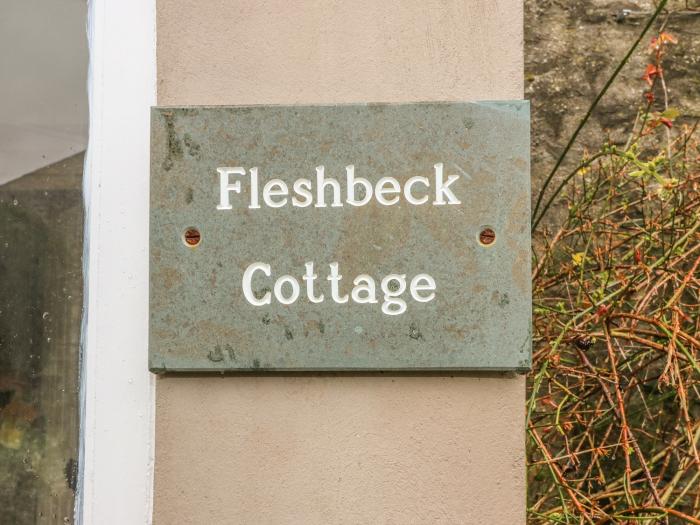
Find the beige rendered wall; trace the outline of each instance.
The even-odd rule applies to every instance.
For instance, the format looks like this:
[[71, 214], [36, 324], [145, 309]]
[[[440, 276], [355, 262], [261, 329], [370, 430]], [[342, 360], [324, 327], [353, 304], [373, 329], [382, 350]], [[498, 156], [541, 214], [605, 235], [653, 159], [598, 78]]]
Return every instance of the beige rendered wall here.
[[[162, 377], [157, 381], [156, 450], [154, 516], [156, 524], [418, 524], [429, 523], [509, 525], [525, 523], [524, 408], [525, 378], [513, 375], [327, 374], [217, 376], [213, 377]], [[310, 1], [158, 0], [158, 103], [162, 105], [296, 103], [399, 102], [423, 100], [522, 99], [522, 0], [398, 0]]]

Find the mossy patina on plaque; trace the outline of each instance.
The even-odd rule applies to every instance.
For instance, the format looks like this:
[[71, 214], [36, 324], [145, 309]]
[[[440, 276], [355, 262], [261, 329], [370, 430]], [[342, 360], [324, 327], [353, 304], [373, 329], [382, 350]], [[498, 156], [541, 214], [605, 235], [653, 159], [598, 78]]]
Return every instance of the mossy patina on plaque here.
[[323, 106], [279, 106], [154, 108], [152, 112], [150, 266], [150, 366], [152, 371], [306, 370], [527, 370], [530, 365], [530, 329], [529, 112], [527, 102], [379, 104]]

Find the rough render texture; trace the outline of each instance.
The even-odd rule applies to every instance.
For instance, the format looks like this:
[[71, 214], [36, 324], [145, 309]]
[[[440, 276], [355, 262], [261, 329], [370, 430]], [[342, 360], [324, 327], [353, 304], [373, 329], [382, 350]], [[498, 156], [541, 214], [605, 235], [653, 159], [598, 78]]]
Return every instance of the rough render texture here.
[[422, 524], [426, 523], [512, 525], [524, 522], [524, 479], [523, 382], [521, 378], [412, 376], [298, 376], [198, 378], [169, 378], [158, 381], [155, 523], [159, 524], [180, 523], [323, 524]]
[[[525, 522], [524, 423], [524, 378], [520, 376], [360, 375], [300, 374], [292, 375], [204, 377], [160, 377], [157, 387], [155, 523], [394, 524], [443, 523], [511, 525]], [[160, 105], [282, 103], [336, 103], [366, 101], [469, 100], [522, 99], [522, 8], [520, 0], [341, 2], [281, 1], [158, 0], [158, 101]]]
[[158, 104], [229, 104], [378, 102], [523, 98], [523, 12], [521, 0], [395, 0], [391, 1], [357, 0], [350, 2], [322, 0], [229, 1], [219, 0], [158, 0]]
[[[549, 0], [525, 0], [525, 95], [532, 103], [532, 167], [533, 189], [540, 186], [592, 101], [610, 76], [615, 67], [635, 40], [654, 9], [653, 0], [585, 0], [571, 1]], [[665, 20], [665, 30], [678, 37], [679, 43], [670, 47], [663, 72], [669, 86], [669, 104], [679, 109], [681, 115], [676, 124], [693, 124], [700, 114], [700, 38], [700, 0], [670, 0], [667, 5], [671, 14], [660, 18], [600, 103], [559, 173], [557, 182], [579, 163], [584, 150], [596, 151], [607, 138], [620, 145], [626, 142], [637, 112], [644, 102], [643, 95], [646, 85], [642, 77], [646, 65], [650, 60], [647, 43]], [[559, 213], [551, 214], [548, 223], [554, 225], [565, 210], [564, 206], [557, 206]]]

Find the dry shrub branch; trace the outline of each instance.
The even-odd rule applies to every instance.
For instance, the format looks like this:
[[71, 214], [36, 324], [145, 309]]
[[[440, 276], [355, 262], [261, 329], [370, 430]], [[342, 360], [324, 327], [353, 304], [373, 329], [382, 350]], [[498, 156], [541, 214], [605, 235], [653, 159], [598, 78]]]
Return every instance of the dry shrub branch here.
[[561, 228], [537, 231], [533, 279], [534, 313], [534, 351], [527, 409], [529, 476], [529, 518], [531, 523], [670, 523], [700, 524], [700, 151], [694, 123], [677, 125], [678, 113], [670, 104], [662, 63], [676, 38], [662, 31], [650, 41], [648, 66], [639, 76], [643, 103], [626, 144], [605, 143], [598, 152], [588, 154], [571, 174], [557, 197], [565, 206]]

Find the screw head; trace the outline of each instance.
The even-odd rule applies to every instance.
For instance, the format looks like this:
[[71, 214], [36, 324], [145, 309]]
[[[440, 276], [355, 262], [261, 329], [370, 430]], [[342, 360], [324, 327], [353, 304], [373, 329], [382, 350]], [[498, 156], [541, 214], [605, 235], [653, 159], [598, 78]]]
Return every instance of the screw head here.
[[482, 230], [479, 235], [479, 240], [482, 245], [490, 245], [494, 243], [496, 238], [495, 230], [487, 227]]
[[186, 245], [191, 247], [195, 247], [200, 243], [201, 239], [201, 234], [197, 228], [192, 227], [187, 229], [186, 230], [183, 235], [183, 239]]

